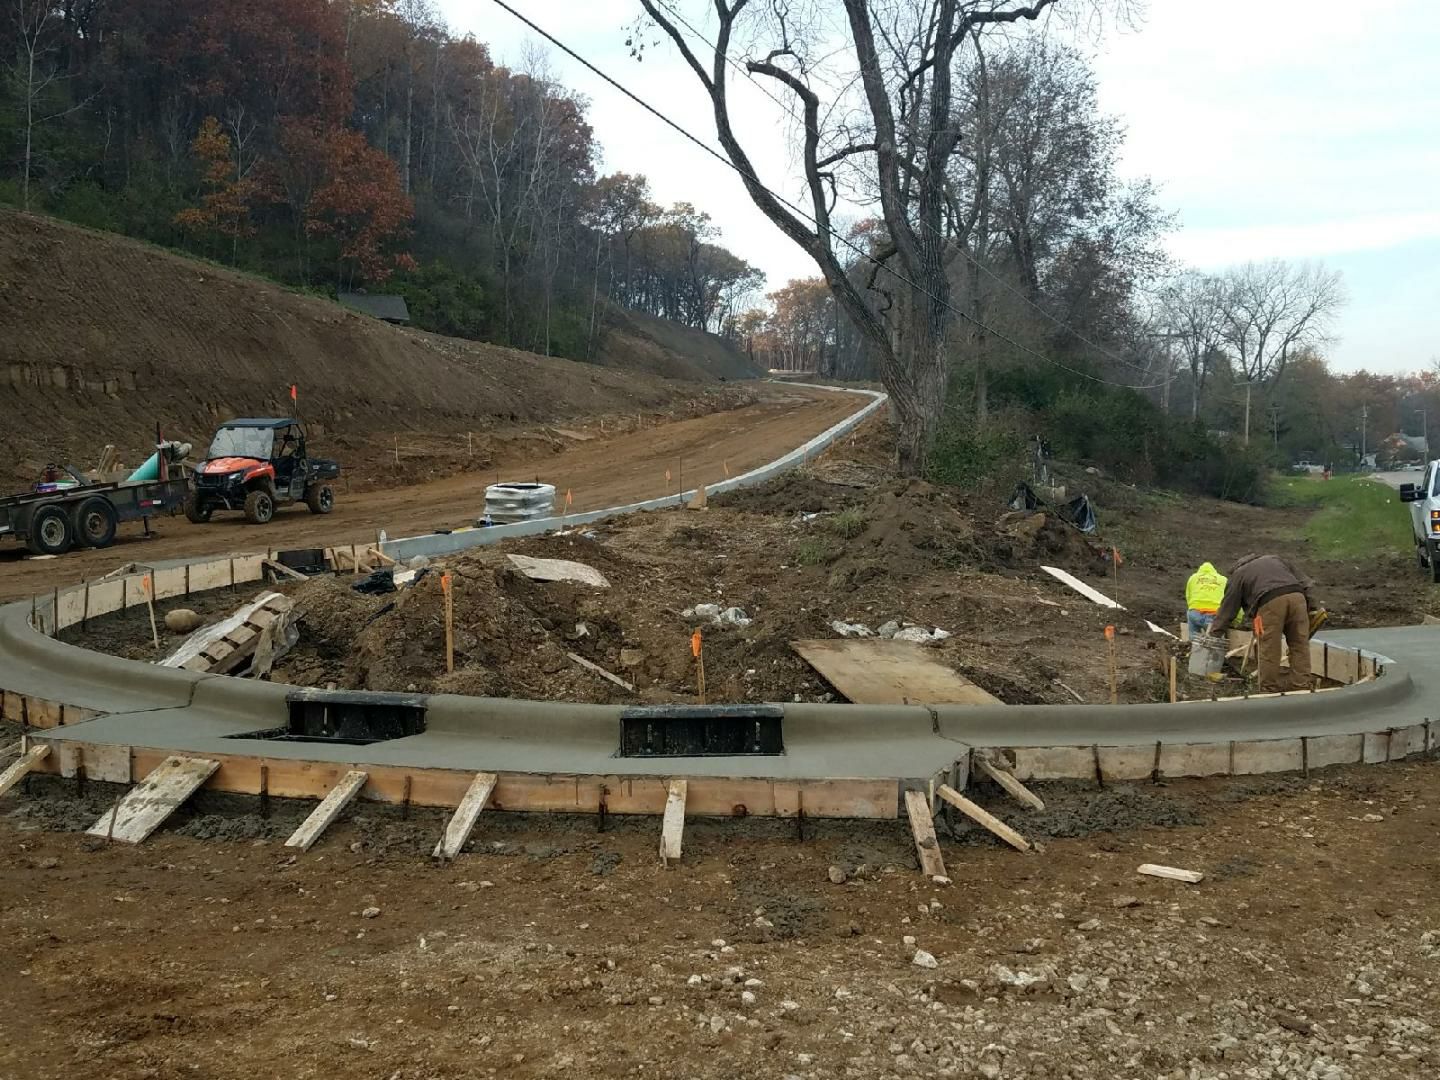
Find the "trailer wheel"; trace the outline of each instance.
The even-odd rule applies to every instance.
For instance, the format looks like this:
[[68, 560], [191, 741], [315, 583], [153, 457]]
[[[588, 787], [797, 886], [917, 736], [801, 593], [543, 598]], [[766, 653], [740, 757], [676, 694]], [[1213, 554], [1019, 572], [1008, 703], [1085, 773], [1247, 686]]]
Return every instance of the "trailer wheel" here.
[[328, 514], [333, 510], [334, 502], [334, 493], [330, 485], [312, 485], [306, 490], [305, 501], [312, 514]]
[[185, 500], [184, 511], [187, 518], [191, 523], [202, 524], [210, 522], [214, 507], [211, 501], [201, 501], [197, 495], [191, 495]]
[[262, 489], [250, 491], [246, 498], [244, 511], [247, 521], [257, 524], [266, 524], [273, 518], [275, 507], [274, 499], [269, 492]]
[[118, 521], [116, 510], [108, 500], [97, 496], [88, 499], [79, 504], [73, 515], [74, 534], [76, 543], [95, 548], [102, 548], [110, 545], [115, 537]]
[[75, 532], [68, 514], [58, 505], [51, 504], [40, 507], [33, 516], [26, 544], [33, 553], [43, 555], [59, 555], [69, 550], [73, 545]]

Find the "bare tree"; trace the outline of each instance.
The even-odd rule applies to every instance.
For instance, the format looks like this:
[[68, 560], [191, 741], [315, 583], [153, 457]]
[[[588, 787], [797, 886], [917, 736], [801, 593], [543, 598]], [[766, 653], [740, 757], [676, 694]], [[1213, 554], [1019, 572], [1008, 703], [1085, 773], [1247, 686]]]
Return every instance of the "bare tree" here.
[[1224, 338], [1224, 295], [1222, 282], [1215, 276], [1190, 269], [1178, 275], [1160, 291], [1156, 329], [1172, 346], [1189, 371], [1191, 383], [1191, 418], [1197, 418], [1205, 383], [1219, 354]]
[[[843, 0], [845, 48], [837, 52], [824, 29], [825, 6], [739, 0], [712, 0], [717, 25], [708, 64], [702, 62], [670, 0], [640, 0], [648, 17], [670, 38], [711, 99], [718, 139], [755, 205], [816, 262], [841, 308], [878, 355], [882, 381], [890, 395], [897, 431], [898, 466], [904, 474], [922, 471], [945, 404], [947, 381], [946, 343], [952, 324], [951, 286], [946, 269], [959, 250], [945, 228], [953, 204], [948, 167], [962, 130], [954, 114], [953, 76], [959, 50], [991, 28], [1039, 18], [1058, 4], [1073, 8], [1095, 0]], [[729, 100], [729, 66], [742, 64], [731, 53], [745, 51], [741, 41], [754, 42], [757, 53], [742, 62], [748, 74], [773, 82], [800, 104], [803, 117], [802, 163], [809, 219], [795, 212], [761, 182], [737, 131]], [[843, 172], [858, 176], [877, 192], [885, 235], [873, 245], [874, 270], [858, 281], [848, 273], [831, 224]]]
[[1250, 262], [1230, 270], [1224, 275], [1221, 291], [1223, 339], [1236, 359], [1248, 383], [1273, 383], [1280, 379], [1291, 356], [1299, 349], [1322, 344], [1330, 322], [1346, 301], [1340, 274], [1313, 263], [1291, 264], [1279, 259], [1260, 263]]
[[53, 85], [62, 78], [58, 59], [62, 29], [61, 17], [50, 0], [12, 0], [11, 6], [16, 34], [16, 53], [7, 70], [19, 98], [19, 118], [23, 133], [22, 170], [22, 208], [29, 211], [31, 198], [31, 182], [34, 170], [34, 137], [36, 129], [47, 122], [72, 113], [88, 104], [90, 99], [46, 113]]

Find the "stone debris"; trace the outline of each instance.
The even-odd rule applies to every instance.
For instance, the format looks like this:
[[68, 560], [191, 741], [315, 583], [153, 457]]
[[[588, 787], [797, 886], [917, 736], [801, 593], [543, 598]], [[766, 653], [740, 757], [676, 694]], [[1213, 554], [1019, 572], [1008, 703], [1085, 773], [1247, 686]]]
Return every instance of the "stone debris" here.
[[839, 636], [848, 638], [855, 637], [870, 637], [875, 636], [873, 631], [863, 624], [846, 622], [838, 619], [831, 622], [830, 627]]
[[924, 950], [917, 949], [912, 958], [911, 963], [916, 966], [923, 968], [932, 969], [938, 967], [938, 962], [932, 954]]

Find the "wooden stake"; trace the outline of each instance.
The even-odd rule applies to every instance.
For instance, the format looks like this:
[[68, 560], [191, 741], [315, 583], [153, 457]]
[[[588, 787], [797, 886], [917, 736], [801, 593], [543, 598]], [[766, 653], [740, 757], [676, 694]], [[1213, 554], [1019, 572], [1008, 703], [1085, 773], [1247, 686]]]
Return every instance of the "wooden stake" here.
[[1153, 864], [1143, 864], [1136, 870], [1139, 874], [1179, 881], [1191, 884], [1196, 884], [1203, 880], [1204, 876], [1203, 872], [1175, 868]]
[[146, 599], [154, 646], [158, 650], [160, 646], [154, 604], [153, 585], [151, 575], [147, 574], [142, 577], [142, 585]]
[[1113, 625], [1107, 625], [1104, 632], [1107, 641], [1108, 651], [1110, 695], [1110, 701], [1112, 705], [1118, 703], [1118, 693], [1115, 646], [1114, 642], [1115, 634], [1115, 629]]
[[447, 571], [441, 575], [441, 584], [444, 597], [445, 630], [446, 650], [446, 665], [447, 673], [453, 673], [454, 669], [453, 607], [451, 573]]
[[400, 462], [400, 456], [398, 442], [398, 434], [394, 441], [394, 457], [396, 465], [398, 466]]
[[285, 846], [307, 851], [342, 811], [359, 793], [367, 781], [368, 775], [365, 771], [351, 770], [343, 776], [285, 842]]
[[1172, 653], [1169, 658], [1168, 672], [1169, 692], [1169, 699], [1171, 703], [1177, 703], [1178, 699], [1177, 682], [1177, 659]]
[[941, 785], [937, 791], [939, 797], [1012, 846], [1021, 851], [1030, 851], [1030, 844], [1023, 836], [948, 785]]
[[659, 853], [663, 865], [668, 865], [669, 860], [678, 860], [681, 856], [685, 809], [688, 785], [685, 779], [671, 779], [668, 784], [667, 796], [662, 819], [662, 832]]
[[702, 705], [706, 704], [706, 685], [703, 655], [703, 637], [702, 632], [698, 629], [693, 632], [691, 639], [692, 654], [695, 658], [697, 663], [697, 676], [699, 703]]
[[478, 773], [448, 823], [444, 833], [434, 849], [432, 857], [443, 860], [452, 860], [460, 853], [472, 832], [478, 818], [488, 802], [497, 782], [497, 775], [493, 773]]
[[1022, 805], [1038, 811], [1045, 809], [1043, 800], [1011, 774], [1008, 770], [1001, 768], [982, 758], [977, 757], [976, 763], [983, 772]]

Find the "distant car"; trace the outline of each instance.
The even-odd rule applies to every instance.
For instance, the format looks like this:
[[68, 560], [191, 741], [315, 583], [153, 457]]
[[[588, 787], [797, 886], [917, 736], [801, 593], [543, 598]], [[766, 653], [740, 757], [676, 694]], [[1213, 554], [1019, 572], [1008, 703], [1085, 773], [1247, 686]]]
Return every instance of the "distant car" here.
[[1313, 464], [1307, 460], [1296, 463], [1292, 468], [1296, 471], [1301, 471], [1316, 474], [1323, 473], [1325, 470], [1324, 466], [1319, 464]]

